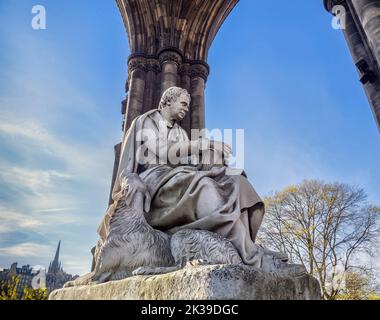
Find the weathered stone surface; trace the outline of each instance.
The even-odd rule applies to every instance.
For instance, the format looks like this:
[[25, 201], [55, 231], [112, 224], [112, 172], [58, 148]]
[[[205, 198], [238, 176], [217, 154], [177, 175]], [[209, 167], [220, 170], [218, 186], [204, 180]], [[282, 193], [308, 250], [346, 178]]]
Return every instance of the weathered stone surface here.
[[188, 265], [183, 269], [176, 272], [155, 276], [137, 276], [118, 281], [114, 281], [98, 285], [82, 286], [62, 289], [52, 292], [48, 299], [52, 300], [238, 300], [317, 300], [321, 299], [319, 283], [316, 279], [306, 274], [295, 276], [265, 272], [252, 267], [240, 265], [192, 266]]

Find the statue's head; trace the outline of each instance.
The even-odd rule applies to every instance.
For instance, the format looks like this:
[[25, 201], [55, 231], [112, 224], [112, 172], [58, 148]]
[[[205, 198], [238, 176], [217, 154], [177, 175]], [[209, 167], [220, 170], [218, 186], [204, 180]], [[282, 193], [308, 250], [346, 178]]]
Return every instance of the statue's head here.
[[163, 94], [159, 106], [159, 110], [167, 109], [170, 114], [172, 118], [181, 121], [186, 115], [189, 110], [191, 99], [191, 97], [187, 90], [179, 87], [169, 87]]

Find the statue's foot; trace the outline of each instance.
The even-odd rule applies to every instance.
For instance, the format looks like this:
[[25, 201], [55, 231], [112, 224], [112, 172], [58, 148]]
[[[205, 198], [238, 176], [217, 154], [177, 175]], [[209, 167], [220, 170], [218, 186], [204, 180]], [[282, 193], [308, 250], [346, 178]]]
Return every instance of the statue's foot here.
[[306, 268], [302, 265], [296, 264], [290, 264], [286, 262], [288, 261], [284, 261], [273, 256], [274, 255], [268, 255], [266, 254], [262, 257], [262, 261], [261, 268], [266, 271], [273, 272], [283, 273], [295, 276], [304, 275], [302, 274], [308, 273], [307, 272]]
[[289, 261], [289, 260], [288, 256], [285, 253], [281, 252], [277, 252], [272, 250], [266, 249], [268, 248], [263, 247], [265, 256], [266, 255], [271, 256], [275, 259], [277, 259], [285, 263]]
[[302, 275], [307, 274], [307, 270], [306, 269], [303, 265], [295, 264], [281, 263], [278, 267], [278, 271], [282, 273], [284, 273], [295, 276], [299, 276]]

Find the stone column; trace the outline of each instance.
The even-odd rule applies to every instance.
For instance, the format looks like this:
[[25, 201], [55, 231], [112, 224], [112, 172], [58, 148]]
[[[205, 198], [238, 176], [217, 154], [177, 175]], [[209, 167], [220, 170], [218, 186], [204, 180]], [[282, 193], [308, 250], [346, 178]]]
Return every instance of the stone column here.
[[348, 3], [350, 5], [354, 8], [359, 19], [368, 41], [368, 44], [376, 61], [378, 68], [380, 65], [380, 0], [349, 0]]
[[205, 84], [207, 80], [209, 72], [208, 66], [202, 63], [197, 64], [193, 64], [190, 69], [190, 75], [191, 79], [190, 86], [190, 91], [192, 99], [191, 106], [190, 114], [191, 118], [191, 129], [205, 129], [205, 95], [204, 97], [205, 89]]
[[373, 22], [378, 21], [375, 16], [379, 9], [379, 0], [375, 1], [371, 0], [324, 0], [325, 7], [329, 12], [333, 12], [334, 5], [340, 5], [344, 6], [346, 13], [344, 17], [345, 21], [345, 26], [343, 32], [358, 72], [374, 116], [380, 131], [380, 74], [377, 59], [374, 53], [378, 47], [374, 41], [369, 41], [371, 37], [380, 41], [380, 32], [375, 30], [380, 30], [380, 26], [374, 26]]
[[146, 60], [141, 57], [134, 57], [132, 56], [129, 61], [129, 78], [128, 82], [129, 92], [127, 105], [125, 127], [124, 129], [127, 130], [130, 126], [132, 122], [135, 118], [143, 113], [143, 108], [144, 96], [146, 80]]
[[[186, 89], [190, 94], [191, 92], [191, 85], [190, 68], [190, 64], [188, 63], [183, 63], [180, 67], [178, 71], [181, 80], [180, 83], [180, 87]], [[183, 120], [182, 120], [180, 124], [186, 131], [190, 138], [191, 130], [191, 111], [190, 111]], [[190, 105], [190, 110], [191, 110], [191, 106]]]
[[364, 86], [365, 92], [372, 108], [373, 114], [380, 130], [380, 81], [378, 68], [368, 44], [366, 41], [366, 37], [363, 33], [361, 22], [357, 21], [355, 10], [349, 2], [346, 6], [346, 27], [343, 31], [352, 56], [360, 76], [360, 80]]
[[155, 89], [160, 80], [159, 81], [160, 72], [161, 70], [160, 65], [157, 59], [149, 59], [147, 62], [147, 76], [146, 78], [147, 80], [145, 88], [144, 97], [143, 113], [144, 113], [152, 109], [154, 109], [158, 107], [158, 103], [156, 101], [155, 93]]
[[165, 90], [169, 88], [174, 86], [178, 86], [179, 83], [178, 78], [178, 69], [182, 62], [182, 58], [177, 52], [173, 51], [164, 51], [159, 55], [159, 59], [161, 66], [161, 90], [160, 94], [162, 95]]

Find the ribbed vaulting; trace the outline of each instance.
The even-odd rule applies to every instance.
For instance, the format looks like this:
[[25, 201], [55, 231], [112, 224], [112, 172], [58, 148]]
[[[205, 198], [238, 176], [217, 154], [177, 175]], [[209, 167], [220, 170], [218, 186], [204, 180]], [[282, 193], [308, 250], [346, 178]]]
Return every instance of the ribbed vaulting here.
[[116, 0], [124, 22], [129, 38], [131, 53], [140, 53], [150, 55], [156, 55], [162, 50], [169, 48], [174, 48], [178, 50], [183, 54], [185, 59], [207, 61], [207, 57], [208, 51], [215, 36], [225, 19], [239, 0]]

